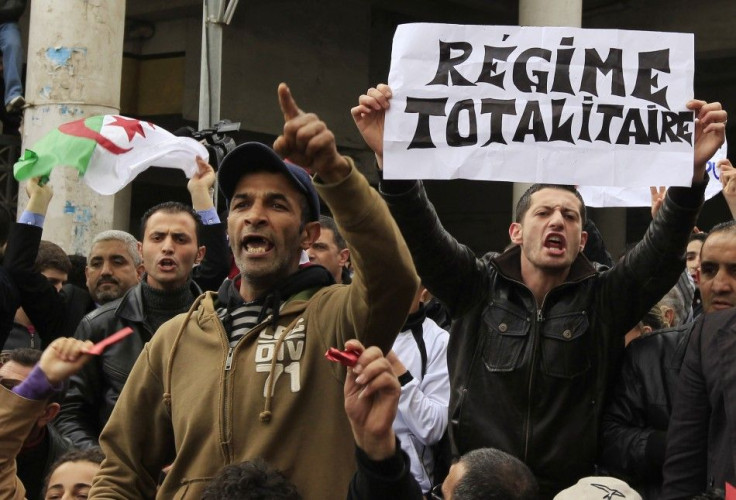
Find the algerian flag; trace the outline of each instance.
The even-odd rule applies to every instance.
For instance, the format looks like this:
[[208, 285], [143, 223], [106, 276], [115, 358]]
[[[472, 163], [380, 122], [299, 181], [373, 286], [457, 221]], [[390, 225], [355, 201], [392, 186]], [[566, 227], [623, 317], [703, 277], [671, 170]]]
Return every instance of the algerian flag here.
[[70, 166], [77, 169], [87, 185], [99, 194], [110, 195], [119, 191], [150, 166], [181, 169], [189, 179], [197, 172], [196, 156], [208, 159], [208, 153], [205, 147], [194, 139], [175, 136], [169, 132], [149, 122], [116, 115], [102, 115], [66, 123], [45, 135], [30, 148], [25, 150], [23, 156], [14, 164], [14, 176], [19, 182], [34, 177], [47, 178], [55, 166]]

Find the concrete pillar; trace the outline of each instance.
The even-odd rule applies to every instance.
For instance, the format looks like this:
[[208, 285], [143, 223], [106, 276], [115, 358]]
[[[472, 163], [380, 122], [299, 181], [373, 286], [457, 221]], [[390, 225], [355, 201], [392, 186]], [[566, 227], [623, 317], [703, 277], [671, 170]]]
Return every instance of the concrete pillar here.
[[223, 30], [221, 20], [224, 9], [223, 0], [204, 0], [203, 7], [202, 43], [200, 78], [199, 117], [198, 124], [199, 130], [209, 128], [220, 120], [222, 64], [222, 44]]
[[[581, 27], [582, 19], [582, 0], [559, 0], [552, 2], [545, 0], [519, 0], [519, 25], [524, 26], [548, 26]], [[598, 211], [595, 221], [612, 255], [616, 255], [622, 251], [625, 245], [626, 221], [626, 209], [603, 209]], [[513, 187], [513, 204], [512, 211], [515, 218], [515, 206], [521, 196], [531, 184], [515, 183]]]
[[[519, 0], [519, 25], [524, 26], [569, 26], [575, 28], [580, 28], [582, 24], [583, 12], [583, 0], [560, 0], [553, 2], [546, 0]], [[616, 255], [623, 251], [626, 244], [626, 209], [620, 208], [605, 208], [597, 212], [595, 221], [611, 254]], [[512, 212], [516, 218], [516, 204], [531, 184], [514, 183], [512, 199], [513, 201]]]
[[[582, 18], [582, 0], [558, 0], [554, 2], [550, 2], [547, 0], [519, 0], [519, 24], [522, 26], [549, 26], [580, 27]], [[525, 191], [532, 185], [528, 183], [514, 183], [512, 194], [512, 215], [515, 219], [516, 204]]]
[[519, 24], [522, 26], [551, 26], [574, 27], [581, 27], [582, 15], [582, 0], [556, 0], [553, 2], [546, 0], [519, 0]]
[[[22, 135], [23, 147], [30, 147], [45, 134], [63, 123], [96, 115], [119, 113], [125, 12], [125, 0], [32, 0], [31, 5], [25, 98], [29, 106], [25, 111]], [[68, 252], [86, 255], [93, 237], [100, 231], [113, 228], [128, 229], [130, 194], [129, 188], [113, 196], [102, 196], [90, 190], [77, 176], [77, 171], [69, 168], [55, 168], [50, 181], [54, 189], [54, 196], [46, 218], [43, 237], [58, 244]], [[19, 211], [25, 206], [26, 200], [24, 188], [20, 188]]]

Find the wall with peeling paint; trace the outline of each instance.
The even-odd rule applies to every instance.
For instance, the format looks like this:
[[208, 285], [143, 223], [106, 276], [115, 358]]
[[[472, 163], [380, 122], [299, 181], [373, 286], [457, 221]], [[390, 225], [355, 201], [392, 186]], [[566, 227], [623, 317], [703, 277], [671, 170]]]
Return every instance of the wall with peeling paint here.
[[[23, 145], [32, 144], [62, 123], [95, 115], [117, 113], [119, 108], [125, 2], [121, 0], [35, 0], [31, 3], [28, 41], [28, 63], [25, 97], [29, 107], [24, 111]], [[114, 227], [126, 227], [130, 198], [127, 192], [114, 196], [99, 196], [79, 182], [77, 171], [70, 168], [58, 167], [50, 174], [54, 193], [44, 227], [44, 237], [57, 243], [68, 252], [86, 254], [92, 238], [97, 232]], [[20, 199], [19, 206], [24, 206], [26, 199]]]

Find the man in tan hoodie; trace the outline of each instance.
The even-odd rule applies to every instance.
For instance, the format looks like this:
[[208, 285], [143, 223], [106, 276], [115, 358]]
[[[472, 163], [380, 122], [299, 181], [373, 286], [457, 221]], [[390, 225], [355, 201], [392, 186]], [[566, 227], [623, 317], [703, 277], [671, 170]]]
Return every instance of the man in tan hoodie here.
[[[296, 484], [305, 499], [344, 499], [355, 467], [353, 436], [342, 405], [345, 368], [322, 357], [329, 347], [342, 347], [347, 339], [357, 338], [365, 345], [376, 345], [387, 353], [405, 319], [418, 283], [408, 250], [386, 206], [349, 159], [338, 154], [333, 135], [316, 115], [301, 112], [284, 83], [277, 90], [285, 121], [284, 131], [271, 148], [255, 143], [242, 144], [224, 159], [218, 173], [220, 186], [229, 203], [228, 232], [232, 250], [241, 273], [236, 281], [226, 281], [216, 294], [209, 292], [197, 299], [190, 312], [165, 323], [145, 347], [134, 368], [100, 440], [106, 457], [89, 498], [199, 498], [208, 481], [224, 466], [260, 457], [280, 470]], [[316, 265], [299, 266], [301, 255], [319, 236], [319, 202], [317, 191], [330, 208], [349, 246], [356, 273], [351, 286], [332, 286], [334, 279], [326, 269]], [[170, 462], [171, 468], [158, 493], [155, 486], [161, 468]], [[304, 170], [280, 157], [285, 157], [315, 173], [314, 184]]]

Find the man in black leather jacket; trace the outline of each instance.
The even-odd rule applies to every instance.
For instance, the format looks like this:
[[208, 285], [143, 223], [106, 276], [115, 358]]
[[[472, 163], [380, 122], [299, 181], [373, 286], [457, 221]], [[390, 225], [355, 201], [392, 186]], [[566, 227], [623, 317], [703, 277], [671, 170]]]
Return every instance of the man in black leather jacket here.
[[[496, 447], [519, 458], [531, 468], [539, 481], [541, 497], [549, 497], [592, 473], [598, 449], [599, 424], [605, 395], [621, 352], [625, 333], [673, 286], [684, 268], [684, 250], [703, 201], [706, 162], [724, 141], [726, 113], [719, 104], [692, 100], [688, 105], [696, 114], [693, 188], [671, 188], [641, 243], [612, 269], [598, 268], [580, 254], [586, 242], [584, 204], [575, 190], [564, 186], [535, 185], [521, 198], [509, 234], [515, 246], [502, 254], [486, 254], [481, 260], [444, 230], [419, 181], [384, 181], [380, 187], [407, 243], [419, 274], [428, 289], [447, 306], [454, 320], [447, 357], [451, 380], [450, 437], [457, 455], [479, 447]], [[383, 119], [392, 93], [388, 86], [380, 85], [361, 97], [352, 114], [363, 136], [382, 164]]]
[[105, 304], [83, 318], [75, 334], [76, 338], [98, 342], [125, 327], [133, 327], [134, 333], [108, 348], [70, 379], [70, 386], [57, 422], [58, 429], [79, 448], [97, 447], [99, 434], [107, 421], [132, 368], [144, 346], [161, 324], [180, 313], [186, 312], [201, 291], [216, 288], [227, 275], [228, 265], [227, 244], [224, 225], [218, 219], [201, 222], [210, 215], [217, 217], [208, 191], [214, 182], [214, 172], [210, 166], [201, 161], [200, 172], [189, 184], [194, 209], [179, 203], [169, 202], [158, 205], [144, 214], [142, 222], [142, 241], [139, 246], [146, 272], [140, 283], [131, 288], [119, 299]]
[[[664, 463], [666, 438], [680, 371], [694, 324], [689, 323], [675, 328], [665, 329], [631, 343], [627, 349], [619, 379], [603, 417], [601, 464], [614, 474], [622, 476], [646, 498], [659, 498], [662, 482], [662, 467]], [[729, 271], [736, 263], [736, 220], [714, 226], [702, 246], [700, 255], [704, 268], [697, 271], [704, 313], [736, 307], [736, 277]]]

